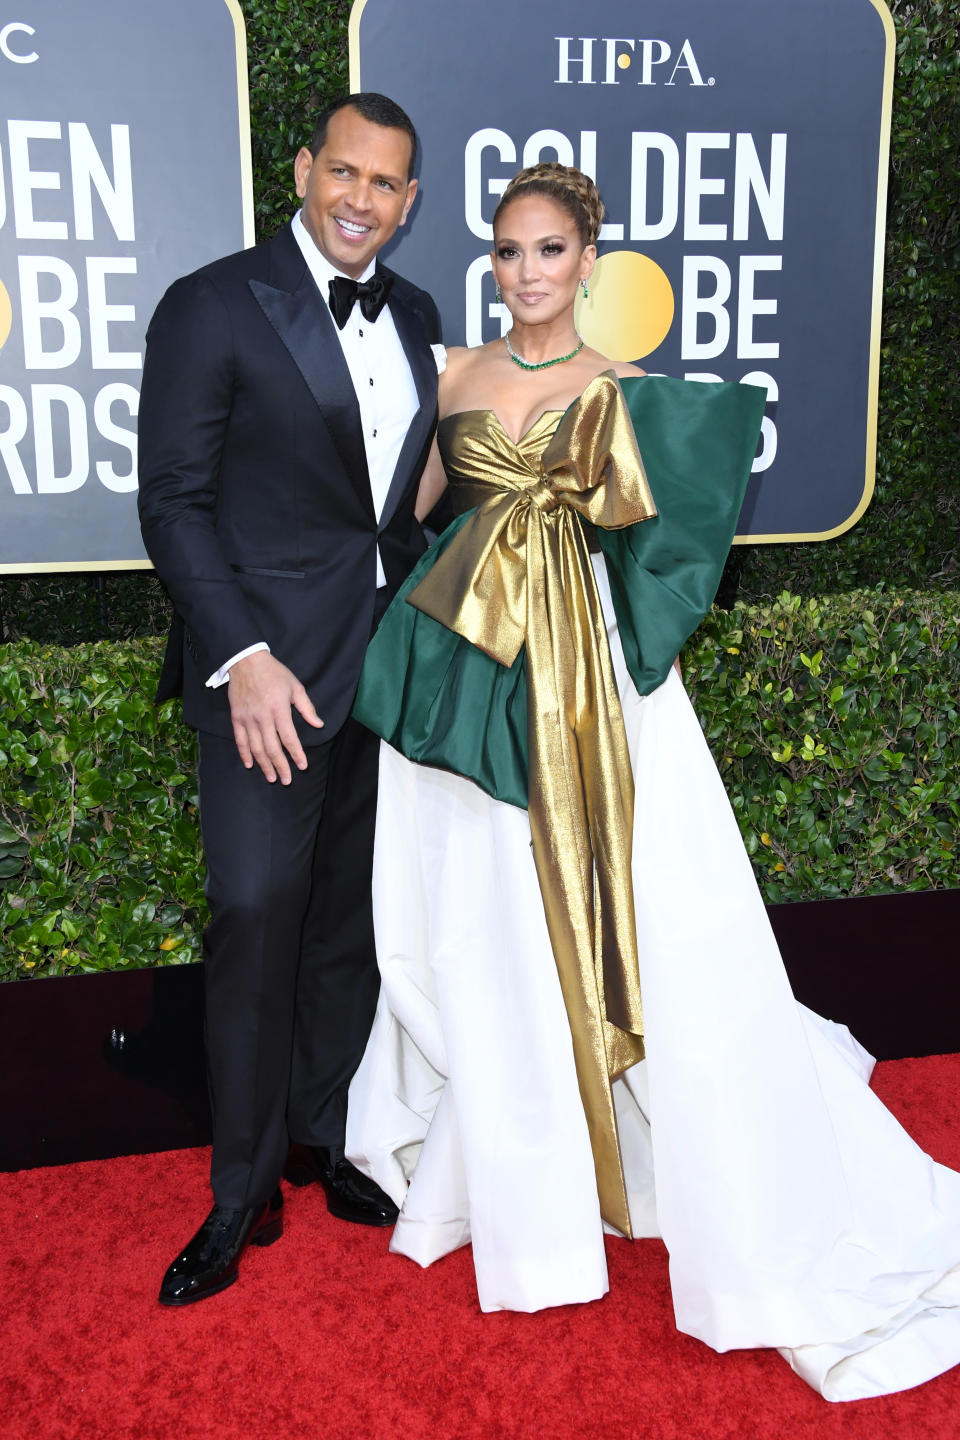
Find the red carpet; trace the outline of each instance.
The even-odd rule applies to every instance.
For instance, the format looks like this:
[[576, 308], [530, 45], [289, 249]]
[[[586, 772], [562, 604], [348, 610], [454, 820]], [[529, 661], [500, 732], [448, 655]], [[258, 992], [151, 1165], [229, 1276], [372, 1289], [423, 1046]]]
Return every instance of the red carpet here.
[[[238, 1284], [218, 1297], [178, 1312], [162, 1309], [154, 1298], [163, 1269], [205, 1214], [207, 1153], [186, 1151], [0, 1176], [3, 1228], [0, 1434], [22, 1440], [194, 1440], [286, 1440], [593, 1440], [913, 1440], [953, 1440], [960, 1432], [960, 1368], [912, 1392], [837, 1407], [820, 1400], [771, 1352], [716, 1353], [673, 1330], [665, 1252], [659, 1242], [608, 1242], [612, 1293], [602, 1302], [532, 1315], [479, 1314], [468, 1249], [425, 1271], [387, 1252], [387, 1234], [333, 1221], [316, 1189], [287, 1193], [286, 1232], [280, 1243], [246, 1255]], [[926, 1150], [960, 1169], [960, 1055], [883, 1063], [875, 1087]]]

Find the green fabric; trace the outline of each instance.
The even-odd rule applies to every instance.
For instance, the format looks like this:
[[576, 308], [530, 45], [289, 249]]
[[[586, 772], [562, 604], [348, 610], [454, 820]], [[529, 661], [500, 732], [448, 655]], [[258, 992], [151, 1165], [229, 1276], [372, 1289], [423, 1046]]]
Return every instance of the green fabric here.
[[767, 394], [762, 388], [730, 382], [686, 382], [665, 377], [635, 377], [620, 381], [659, 515], [623, 530], [595, 532], [606, 562], [627, 667], [640, 695], [648, 695], [662, 683], [683, 645], [710, 609], [732, 541], [756, 449]]
[[[755, 452], [766, 395], [762, 389], [730, 383], [685, 382], [664, 377], [634, 377], [621, 381], [659, 515], [620, 531], [595, 531], [606, 561], [627, 666], [640, 694], [648, 694], [663, 682], [682, 645], [709, 610], [732, 539]], [[507, 668], [405, 601], [466, 520], [462, 514], [426, 552], [390, 606], [368, 650], [353, 715], [413, 761], [457, 773], [472, 780], [493, 797], [524, 808], [527, 802], [526, 684], [524, 652]]]
[[411, 760], [459, 774], [472, 780], [493, 797], [526, 809], [527, 797], [526, 686], [525, 653], [522, 649], [512, 667], [505, 667], [425, 613], [406, 603], [405, 597], [417, 586], [467, 519], [469, 512], [459, 516], [424, 554], [392, 602], [368, 648], [352, 714]]

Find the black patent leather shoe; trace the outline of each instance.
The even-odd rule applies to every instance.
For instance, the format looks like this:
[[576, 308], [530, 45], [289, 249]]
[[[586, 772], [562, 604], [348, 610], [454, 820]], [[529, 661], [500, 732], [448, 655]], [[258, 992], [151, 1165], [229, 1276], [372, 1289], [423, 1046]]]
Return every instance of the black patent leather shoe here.
[[386, 1226], [395, 1224], [399, 1213], [397, 1206], [374, 1182], [364, 1175], [336, 1149], [293, 1144], [282, 1176], [297, 1188], [318, 1182], [325, 1191], [328, 1211], [334, 1216], [351, 1222], [373, 1226]]
[[283, 1229], [283, 1198], [279, 1187], [270, 1200], [262, 1206], [236, 1211], [215, 1204], [203, 1225], [166, 1272], [159, 1294], [160, 1303], [171, 1306], [180, 1306], [192, 1303], [222, 1291], [237, 1279], [240, 1259], [248, 1244], [266, 1247], [281, 1237]]

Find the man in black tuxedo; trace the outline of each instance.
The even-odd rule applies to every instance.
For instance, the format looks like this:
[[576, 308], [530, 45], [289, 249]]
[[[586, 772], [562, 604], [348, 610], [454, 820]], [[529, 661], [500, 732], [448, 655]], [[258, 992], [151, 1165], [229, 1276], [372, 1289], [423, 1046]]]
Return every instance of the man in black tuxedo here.
[[311, 144], [295, 157], [295, 178], [302, 209], [275, 238], [178, 280], [163, 297], [149, 326], [140, 414], [140, 511], [145, 545], [176, 607], [158, 698], [182, 692], [185, 719], [199, 731], [198, 782], [211, 920], [205, 935], [207, 1048], [213, 1116], [212, 1212], [165, 1276], [159, 1299], [174, 1306], [197, 1301], [233, 1283], [246, 1244], [270, 1244], [282, 1231], [281, 1171], [298, 1184], [320, 1182], [332, 1214], [366, 1224], [392, 1224], [396, 1207], [343, 1156], [347, 1089], [368, 1037], [378, 994], [370, 895], [378, 742], [349, 716], [366, 644], [388, 601], [425, 546], [414, 508], [418, 483], [436, 424], [438, 318], [433, 299], [374, 260], [408, 214], [415, 195], [416, 134], [405, 112], [380, 94], [359, 94], [339, 100], [320, 117]]

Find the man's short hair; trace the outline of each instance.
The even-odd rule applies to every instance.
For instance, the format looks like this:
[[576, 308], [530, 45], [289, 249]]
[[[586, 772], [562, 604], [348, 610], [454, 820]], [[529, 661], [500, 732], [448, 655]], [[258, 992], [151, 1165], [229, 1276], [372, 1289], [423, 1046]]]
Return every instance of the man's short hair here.
[[332, 102], [321, 112], [316, 121], [309, 148], [314, 159], [325, 143], [329, 122], [332, 116], [345, 107], [351, 107], [364, 119], [371, 123], [387, 128], [396, 128], [405, 132], [410, 139], [411, 151], [408, 172], [408, 180], [413, 176], [418, 150], [418, 137], [412, 122], [407, 114], [396, 102], [377, 92], [360, 92], [340, 97]]

